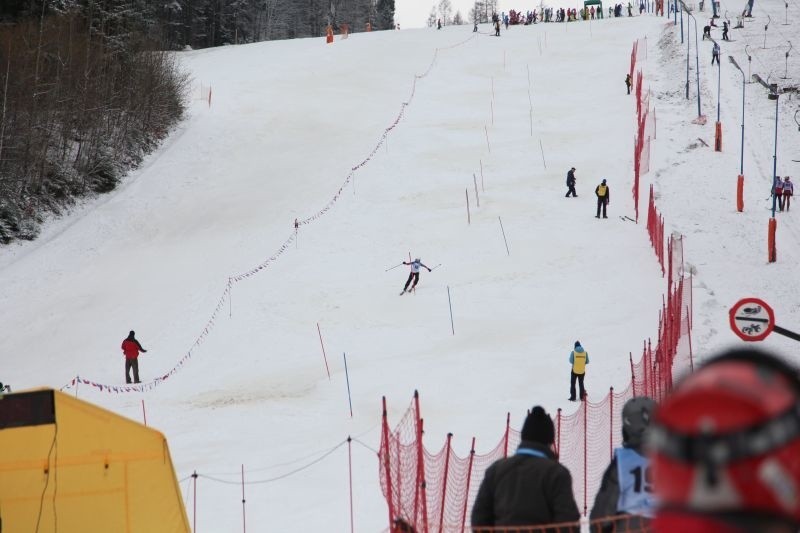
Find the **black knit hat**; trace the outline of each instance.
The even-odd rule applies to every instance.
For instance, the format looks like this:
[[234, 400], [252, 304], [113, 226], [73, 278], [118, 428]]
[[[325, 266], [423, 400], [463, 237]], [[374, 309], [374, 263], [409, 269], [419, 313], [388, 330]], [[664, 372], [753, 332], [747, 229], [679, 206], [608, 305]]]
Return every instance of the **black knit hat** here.
[[554, 443], [555, 439], [555, 431], [553, 423], [550, 417], [541, 406], [535, 406], [528, 415], [522, 428], [521, 437], [523, 441], [530, 441], [542, 444], [548, 446]]

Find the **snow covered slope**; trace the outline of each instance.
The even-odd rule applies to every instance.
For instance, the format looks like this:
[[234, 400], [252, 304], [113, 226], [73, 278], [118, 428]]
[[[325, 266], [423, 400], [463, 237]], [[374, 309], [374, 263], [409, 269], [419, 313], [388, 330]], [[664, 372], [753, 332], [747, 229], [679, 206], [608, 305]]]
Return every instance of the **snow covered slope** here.
[[[660, 62], [655, 47], [664, 30], [664, 19], [638, 18], [512, 28], [499, 38], [471, 34], [468, 27], [359, 34], [326, 47], [321, 38], [188, 52], [181, 58], [198, 85], [212, 86], [212, 104], [193, 100], [189, 119], [118, 191], [51, 225], [40, 241], [2, 250], [0, 257], [0, 378], [17, 389], [44, 384], [60, 387], [76, 376], [116, 386], [123, 382], [122, 340], [131, 328], [149, 351], [140, 358], [142, 379], [148, 382], [174, 368], [202, 333], [230, 278], [272, 256], [294, 230], [293, 222], [313, 215], [335, 196], [353, 166], [365, 159], [408, 100], [416, 74], [430, 73], [417, 81], [414, 97], [386, 144], [354, 176], [332, 209], [299, 229], [296, 241], [270, 266], [236, 284], [205, 340], [170, 378], [146, 393], [115, 394], [80, 385], [77, 394], [140, 421], [146, 406], [147, 422], [166, 433], [184, 488], [197, 470], [197, 529], [219, 532], [241, 529], [240, 468], [244, 465], [247, 488], [247, 524], [259, 531], [346, 531], [349, 524], [346, 436], [357, 438], [352, 450], [356, 528], [377, 533], [388, 525], [376, 462], [382, 395], [388, 396], [390, 420], [400, 417], [416, 388], [421, 392], [426, 432], [436, 443], [453, 431], [455, 448], [463, 454], [473, 435], [488, 447], [497, 443], [508, 410], [516, 427], [532, 404], [568, 408], [569, 349], [579, 339], [591, 354], [586, 387], [598, 396], [628, 382], [628, 358], [654, 330], [665, 284], [643, 228], [618, 217], [634, 215], [630, 193], [635, 102], [623, 89], [633, 40], [648, 35], [655, 84], [680, 84], [678, 59]], [[768, 299], [775, 283], [747, 286], [746, 280], [771, 279], [761, 241], [754, 237], [733, 256], [720, 243], [733, 218], [709, 191], [722, 188], [699, 178], [713, 155], [696, 152], [676, 170], [674, 152], [689, 137], [690, 104], [666, 94], [674, 119], [660, 122], [653, 164], [667, 222], [689, 234], [686, 256], [698, 266], [697, 284], [725, 295], [705, 298], [698, 320], [704, 348], [733, 340], [721, 332], [730, 295], [748, 286]], [[417, 294], [398, 296], [407, 275], [406, 266], [385, 272], [410, 255], [437, 269], [423, 272]], [[609, 220], [594, 219], [594, 187], [606, 177], [613, 193]], [[566, 170], [576, 166], [579, 198], [564, 199]], [[766, 235], [766, 210], [752, 214], [757, 235]], [[331, 376], [328, 380], [316, 326], [322, 330]], [[347, 355], [353, 415], [349, 411], [343, 353]], [[744, 275], [733, 261], [753, 257]], [[693, 176], [697, 188], [672, 183]], [[467, 224], [465, 189], [470, 197], [471, 224]], [[448, 308], [448, 286], [454, 315], [453, 336]], [[510, 254], [506, 254], [499, 216], [507, 235]], [[534, 124], [529, 116], [529, 71]], [[475, 204], [475, 173], [481, 206]]]

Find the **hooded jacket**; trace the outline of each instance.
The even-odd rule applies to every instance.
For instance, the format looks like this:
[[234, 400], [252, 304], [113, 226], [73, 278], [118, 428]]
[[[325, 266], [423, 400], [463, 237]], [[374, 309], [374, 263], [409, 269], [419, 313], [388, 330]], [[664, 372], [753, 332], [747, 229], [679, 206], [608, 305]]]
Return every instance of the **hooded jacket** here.
[[[589, 364], [589, 358], [588, 354], [580, 344], [570, 353], [569, 361], [573, 366], [573, 371], [577, 374], [585, 374], [585, 366]], [[576, 359], [576, 354], [579, 356]]]

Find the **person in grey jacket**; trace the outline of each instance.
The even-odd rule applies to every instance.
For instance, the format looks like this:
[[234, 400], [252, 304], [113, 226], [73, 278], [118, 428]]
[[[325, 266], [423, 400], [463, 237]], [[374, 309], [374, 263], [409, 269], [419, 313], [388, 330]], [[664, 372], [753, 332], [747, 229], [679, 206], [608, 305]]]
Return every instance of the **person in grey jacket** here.
[[614, 449], [614, 455], [603, 476], [600, 489], [597, 494], [590, 515], [592, 521], [609, 517], [609, 522], [599, 522], [593, 525], [592, 533], [640, 531], [646, 530], [655, 511], [655, 503], [649, 461], [643, 448], [644, 441], [657, 407], [655, 401], [648, 397], [635, 397], [626, 402], [622, 411], [622, 427], [623, 447]]
[[578, 533], [580, 514], [573, 495], [571, 474], [558, 460], [552, 448], [555, 438], [555, 432], [552, 420], [542, 407], [536, 405], [527, 417], [521, 432], [522, 441], [514, 455], [497, 461], [487, 469], [472, 509], [471, 524], [473, 533], [481, 533], [489, 530], [482, 530], [480, 526], [492, 527], [503, 526], [527, 526], [573, 523], [556, 529], [563, 533]]

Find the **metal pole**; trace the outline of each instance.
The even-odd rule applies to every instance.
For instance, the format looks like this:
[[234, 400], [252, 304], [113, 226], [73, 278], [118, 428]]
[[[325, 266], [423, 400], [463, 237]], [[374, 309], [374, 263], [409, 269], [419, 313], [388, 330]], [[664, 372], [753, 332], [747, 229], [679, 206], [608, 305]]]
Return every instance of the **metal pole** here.
[[775, 94], [776, 107], [775, 116], [775, 127], [774, 144], [773, 167], [773, 182], [772, 195], [773, 199], [772, 206], [772, 218], [775, 218], [776, 200], [775, 189], [777, 182], [777, 152], [778, 130], [779, 106], [778, 108], [779, 100], [779, 96], [776, 89]]
[[[687, 48], [686, 71], [686, 78], [685, 87], [686, 99], [689, 100], [689, 72], [690, 50], [690, 46], [691, 42], [690, 37], [687, 41]], [[681, 26], [682, 44], [683, 42], [683, 16], [681, 19]], [[687, 26], [688, 24], [688, 16], [687, 18]], [[683, 14], [683, 8], [682, 11]], [[688, 27], [687, 30], [688, 33]]]
[[702, 116], [701, 109], [700, 82], [699, 52], [698, 29], [698, 25], [695, 17], [691, 15], [693, 20], [695, 32], [696, 56], [696, 68], [697, 90], [697, 97], [698, 117]]
[[718, 58], [721, 57], [721, 50], [717, 60], [718, 66], [718, 93], [717, 118], [716, 122], [719, 123], [720, 121], [720, 102], [721, 80], [721, 62]]
[[741, 134], [740, 164], [740, 175], [744, 176], [743, 169], [743, 159], [744, 137], [744, 125], [745, 99], [745, 95], [746, 81], [744, 72], [732, 56], [729, 56], [729, 60], [734, 66], [740, 72], [742, 76], [742, 111]]
[[680, 10], [681, 17], [680, 21], [681, 23], [681, 44], [683, 44], [684, 40], [684, 32], [683, 13], [683, 6], [682, 3], [680, 7], [681, 11]]

